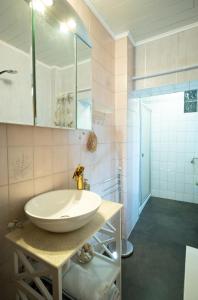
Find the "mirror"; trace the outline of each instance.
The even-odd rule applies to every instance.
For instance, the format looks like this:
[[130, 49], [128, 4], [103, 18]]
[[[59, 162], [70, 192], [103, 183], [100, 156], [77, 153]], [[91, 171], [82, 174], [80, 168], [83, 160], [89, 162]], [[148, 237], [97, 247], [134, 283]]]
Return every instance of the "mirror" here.
[[23, 0], [13, 1], [15, 0], [0, 0], [0, 58], [1, 56], [0, 65], [0, 122], [31, 125], [34, 123], [33, 112], [32, 87], [32, 74], [31, 70], [32, 60], [31, 48], [32, 42], [32, 18], [31, 9], [28, 3]]
[[78, 129], [82, 129], [91, 130], [92, 128], [92, 101], [91, 80], [92, 80], [91, 75], [91, 49], [89, 45], [84, 41], [80, 38], [78, 37], [76, 38], [77, 60], [77, 127]]
[[[34, 9], [34, 33], [35, 43], [34, 47], [35, 59], [35, 77], [36, 113], [35, 123], [39, 126], [65, 128], [83, 128], [83, 114], [87, 119], [88, 111], [91, 116], [91, 96], [90, 69], [90, 49], [88, 36], [83, 24], [75, 12], [65, 0], [55, 0], [50, 8], [46, 6], [44, 11], [38, 11], [38, 9]], [[90, 121], [86, 121], [86, 129], [91, 128], [91, 118]], [[88, 105], [87, 98], [89, 101], [89, 108]], [[83, 89], [87, 90], [82, 93]]]

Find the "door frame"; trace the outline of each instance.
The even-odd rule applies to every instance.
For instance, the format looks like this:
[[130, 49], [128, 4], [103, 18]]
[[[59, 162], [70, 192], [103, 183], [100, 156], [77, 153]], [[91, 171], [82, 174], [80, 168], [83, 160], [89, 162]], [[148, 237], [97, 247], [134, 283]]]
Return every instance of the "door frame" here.
[[[149, 194], [145, 201], [142, 203], [141, 204], [142, 196], [142, 107], [143, 107], [149, 111], [151, 114], [152, 112], [152, 110], [144, 104], [143, 105], [142, 100], [145, 98], [140, 98], [139, 101], [139, 111], [140, 129], [140, 144], [139, 161], [140, 168], [139, 177], [139, 188], [140, 192], [139, 203], [139, 216], [147, 203], [151, 196], [151, 138], [150, 141], [149, 147], [150, 153], [149, 157], [150, 161], [150, 165], [149, 174], [150, 172], [149, 181], [150, 192]], [[151, 136], [151, 117], [150, 119], [150, 138]]]

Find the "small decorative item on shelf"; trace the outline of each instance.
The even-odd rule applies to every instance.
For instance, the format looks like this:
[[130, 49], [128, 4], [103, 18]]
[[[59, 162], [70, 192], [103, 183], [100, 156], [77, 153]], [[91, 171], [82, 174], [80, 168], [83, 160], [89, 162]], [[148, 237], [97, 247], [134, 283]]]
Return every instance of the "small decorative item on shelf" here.
[[84, 244], [82, 248], [77, 252], [76, 257], [77, 261], [83, 264], [85, 264], [89, 262], [93, 259], [94, 254], [92, 246], [88, 243], [87, 243], [85, 244]]
[[87, 143], [87, 149], [91, 152], [95, 152], [97, 149], [97, 137], [95, 133], [94, 132], [90, 132]]

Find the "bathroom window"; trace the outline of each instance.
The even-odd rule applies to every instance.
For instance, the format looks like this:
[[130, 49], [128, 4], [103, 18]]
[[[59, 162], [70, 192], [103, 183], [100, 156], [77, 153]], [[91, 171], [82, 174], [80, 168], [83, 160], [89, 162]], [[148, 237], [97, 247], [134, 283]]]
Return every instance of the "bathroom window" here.
[[197, 108], [198, 108], [197, 101], [197, 90], [188, 90], [190, 91], [185, 91], [184, 94], [184, 113], [189, 113], [196, 112], [198, 111]]

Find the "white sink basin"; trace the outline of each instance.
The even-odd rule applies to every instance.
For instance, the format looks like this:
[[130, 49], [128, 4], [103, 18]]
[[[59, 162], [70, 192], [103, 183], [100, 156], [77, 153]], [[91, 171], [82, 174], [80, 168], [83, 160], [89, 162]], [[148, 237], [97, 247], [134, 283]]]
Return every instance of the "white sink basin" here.
[[39, 227], [48, 231], [55, 232], [67, 232], [72, 231], [78, 229], [86, 224], [90, 221], [97, 211], [100, 206], [102, 201], [100, 196], [92, 192], [81, 190], [59, 190], [42, 194], [33, 198], [27, 202], [24, 209], [26, 214], [33, 223]]

